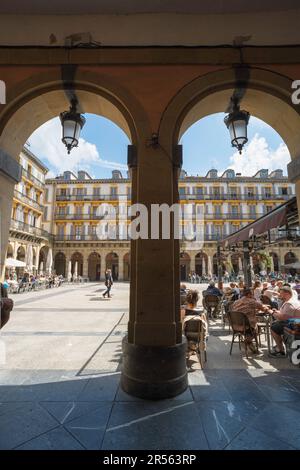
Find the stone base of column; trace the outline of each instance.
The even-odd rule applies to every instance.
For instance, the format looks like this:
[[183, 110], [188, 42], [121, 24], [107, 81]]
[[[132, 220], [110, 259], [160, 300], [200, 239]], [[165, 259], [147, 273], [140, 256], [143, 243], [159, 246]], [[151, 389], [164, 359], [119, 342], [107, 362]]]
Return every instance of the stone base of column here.
[[186, 341], [184, 337], [182, 343], [172, 346], [152, 346], [136, 345], [128, 342], [127, 335], [123, 340], [122, 344], [123, 354], [123, 363], [121, 381], [121, 385], [124, 391], [129, 394], [140, 398], [156, 400], [157, 399], [171, 398], [184, 392], [188, 385], [186, 362]]

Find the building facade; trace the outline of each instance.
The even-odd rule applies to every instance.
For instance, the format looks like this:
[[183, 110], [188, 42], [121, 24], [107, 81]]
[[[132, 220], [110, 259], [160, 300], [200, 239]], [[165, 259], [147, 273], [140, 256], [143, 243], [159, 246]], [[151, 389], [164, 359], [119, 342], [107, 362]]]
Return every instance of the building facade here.
[[[92, 281], [103, 280], [107, 268], [111, 269], [115, 279], [128, 281], [130, 277], [130, 242], [128, 231], [130, 221], [128, 210], [131, 204], [131, 181], [128, 175], [124, 177], [120, 171], [112, 171], [112, 178], [94, 179], [85, 171], [79, 171], [77, 175], [68, 170], [54, 179], [44, 179], [49, 169], [25, 146], [19, 158], [22, 169], [22, 180], [15, 188], [7, 256], [25, 262], [28, 270], [33, 273], [54, 271], [66, 277], [77, 275]], [[180, 256], [180, 276], [182, 280], [188, 279], [190, 273], [209, 277], [217, 274], [217, 242], [270, 211], [293, 196], [295, 191], [294, 185], [284, 176], [282, 170], [270, 172], [264, 168], [251, 177], [246, 177], [229, 169], [219, 176], [217, 170], [212, 169], [204, 176], [188, 176], [185, 171], [181, 171], [179, 182], [181, 251]], [[285, 241], [275, 244], [267, 251], [272, 255], [274, 271], [279, 271], [282, 266], [300, 260], [300, 248], [293, 246], [292, 242]], [[242, 253], [232, 253], [230, 257], [231, 270], [236, 274], [242, 271]], [[255, 272], [260, 271], [259, 259], [254, 255], [252, 259]], [[229, 267], [223, 262], [223, 272]]]
[[43, 229], [44, 211], [45, 176], [49, 169], [25, 146], [20, 155], [19, 163], [22, 167], [22, 180], [15, 186], [12, 211], [8, 246], [7, 251], [7, 258], [13, 258], [26, 263], [27, 269], [31, 272], [36, 273], [40, 268], [45, 271], [49, 250], [52, 249], [53, 240], [50, 234]]
[[[111, 268], [115, 279], [122, 280], [130, 280], [130, 243], [128, 235], [129, 218], [127, 213], [131, 203], [131, 180], [114, 170], [110, 179], [93, 179], [85, 171], [79, 171], [77, 176], [69, 171], [56, 178], [46, 181], [46, 188], [44, 229], [54, 235], [54, 267], [56, 272], [65, 276], [69, 273], [74, 274], [75, 268], [80, 276], [93, 280], [103, 279], [106, 268]], [[259, 170], [253, 177], [246, 177], [231, 170], [226, 170], [220, 177], [215, 169], [208, 171], [207, 176], [188, 176], [183, 170], [180, 175], [179, 186], [180, 205], [182, 212], [180, 220], [181, 232], [180, 275], [182, 280], [187, 279], [190, 273], [194, 272], [201, 276], [217, 275], [217, 242], [278, 206], [294, 195], [294, 186], [283, 174], [281, 169], [269, 173], [266, 169]], [[272, 246], [274, 271], [279, 271], [281, 266], [299, 259], [300, 249], [285, 241]], [[231, 268], [237, 275], [242, 269], [242, 254], [236, 253], [231, 255]], [[257, 273], [260, 269], [258, 260], [253, 256], [254, 269]]]

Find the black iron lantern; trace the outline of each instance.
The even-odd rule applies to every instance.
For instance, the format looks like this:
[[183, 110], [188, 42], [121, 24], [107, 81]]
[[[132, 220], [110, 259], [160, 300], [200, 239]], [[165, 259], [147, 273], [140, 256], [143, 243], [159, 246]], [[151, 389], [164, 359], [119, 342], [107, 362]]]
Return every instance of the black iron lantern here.
[[62, 141], [67, 148], [69, 155], [71, 150], [71, 149], [78, 146], [80, 132], [84, 125], [87, 120], [81, 114], [77, 112], [77, 101], [72, 99], [70, 109], [71, 110], [60, 113], [60, 118], [62, 126]]
[[247, 134], [247, 127], [250, 117], [250, 113], [241, 109], [235, 100], [233, 103], [233, 109], [224, 119], [224, 121], [228, 129], [229, 129], [232, 146], [237, 148], [240, 154], [242, 153], [243, 146], [247, 143], [248, 139]]

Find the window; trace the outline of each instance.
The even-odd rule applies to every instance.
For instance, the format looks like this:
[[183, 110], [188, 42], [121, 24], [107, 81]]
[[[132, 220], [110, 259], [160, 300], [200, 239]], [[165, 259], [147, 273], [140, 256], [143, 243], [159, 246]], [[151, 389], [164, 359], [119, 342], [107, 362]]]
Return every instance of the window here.
[[78, 240], [82, 239], [81, 238], [82, 231], [82, 227], [80, 226], [75, 226], [75, 238]]
[[185, 195], [185, 187], [180, 187], [179, 190], [179, 194], [181, 195]]
[[117, 187], [111, 187], [110, 190], [110, 194], [115, 196], [116, 194], [117, 196]]
[[236, 198], [238, 194], [237, 189], [236, 187], [229, 187], [229, 194], [232, 198]]
[[254, 196], [254, 188], [247, 188], [246, 193], [247, 197], [249, 197], [249, 198]]
[[82, 213], [82, 206], [75, 206], [75, 214], [77, 215], [81, 215]]
[[58, 232], [58, 236], [61, 237], [65, 236], [64, 235], [64, 225], [58, 225], [57, 228]]
[[196, 194], [199, 195], [203, 195], [204, 193], [204, 188], [202, 187], [197, 187], [196, 190]]
[[238, 206], [234, 205], [232, 206], [231, 207], [231, 214], [234, 215], [238, 215], [239, 211], [239, 210]]
[[255, 217], [256, 215], [256, 206], [254, 205], [249, 205], [249, 209], [250, 215], [251, 216]]
[[288, 188], [283, 187], [279, 189], [281, 189], [281, 194], [284, 195], [288, 195]]
[[43, 215], [45, 220], [47, 220], [48, 212], [48, 208], [46, 205], [44, 208], [44, 214]]
[[97, 234], [96, 229], [97, 231], [97, 226], [93, 225], [89, 227], [90, 231], [90, 234], [94, 236]]
[[215, 205], [215, 215], [221, 215], [221, 205]]

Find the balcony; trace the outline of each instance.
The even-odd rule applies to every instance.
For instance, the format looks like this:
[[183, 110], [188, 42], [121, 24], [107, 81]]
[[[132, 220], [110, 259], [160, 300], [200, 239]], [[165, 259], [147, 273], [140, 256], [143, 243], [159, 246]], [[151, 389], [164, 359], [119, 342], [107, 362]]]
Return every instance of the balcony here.
[[182, 221], [197, 221], [201, 222], [202, 220], [204, 221], [215, 220], [255, 220], [263, 215], [266, 215], [263, 213], [228, 213], [220, 213], [210, 214], [212, 213], [207, 214], [203, 213], [205, 214], [197, 214], [189, 215], [189, 214], [179, 219]]
[[288, 195], [268, 194], [264, 195], [234, 194], [189, 194], [180, 194], [179, 196], [180, 200], [197, 201], [218, 200], [222, 201], [227, 200], [232, 200], [253, 201], [257, 201], [274, 200], [285, 201], [293, 197], [293, 195]]
[[22, 193], [16, 190], [14, 190], [14, 196], [17, 200], [26, 204], [40, 212], [43, 212], [43, 208], [38, 202]]
[[69, 241], [73, 242], [84, 241], [82, 242], [91, 241], [95, 241], [104, 242], [108, 241], [115, 242], [128, 242], [130, 238], [118, 238], [119, 236], [117, 233], [114, 237], [112, 236], [109, 237], [107, 234], [107, 238], [102, 238], [96, 234], [83, 234], [63, 235], [59, 235], [59, 234], [54, 237], [56, 242], [65, 242]]
[[27, 170], [23, 169], [22, 170], [22, 176], [24, 177], [35, 185], [39, 187], [40, 189], [44, 189], [44, 182], [41, 181], [35, 177], [30, 173]]
[[39, 238], [43, 238], [49, 241], [51, 241], [52, 237], [52, 235], [48, 232], [40, 228], [24, 223], [24, 222], [12, 219], [11, 221], [10, 230], [19, 231], [17, 232], [22, 232], [25, 234], [31, 235], [35, 236]]
[[56, 196], [56, 200], [59, 201], [104, 201], [102, 202], [109, 201], [116, 201], [120, 200], [129, 201], [131, 200], [131, 196], [126, 194], [118, 194], [114, 195], [110, 194], [109, 195], [89, 194], [84, 195], [78, 194], [79, 195], [61, 194], [59, 192]]
[[[103, 220], [104, 218], [109, 221], [110, 217], [109, 214], [102, 215], [90, 214], [66, 214], [56, 213], [55, 215], [55, 219], [58, 220]], [[110, 219], [114, 219], [113, 214]], [[115, 214], [116, 216], [117, 214], [117, 210]]]

